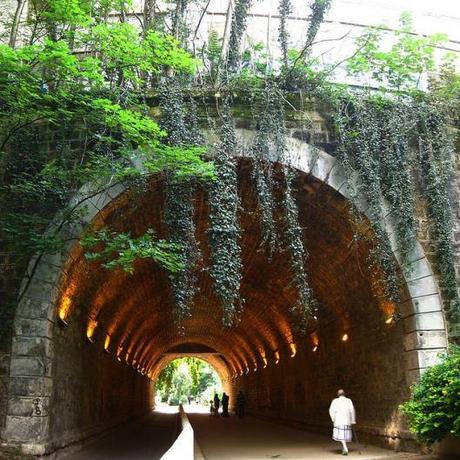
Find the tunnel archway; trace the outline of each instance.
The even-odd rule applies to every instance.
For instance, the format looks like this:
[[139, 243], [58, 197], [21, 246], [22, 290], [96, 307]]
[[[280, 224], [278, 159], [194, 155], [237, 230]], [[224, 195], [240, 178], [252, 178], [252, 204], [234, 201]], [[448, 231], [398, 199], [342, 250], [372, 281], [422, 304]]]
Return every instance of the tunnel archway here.
[[[200, 293], [195, 301], [193, 317], [184, 322], [185, 335], [178, 334], [168, 304], [170, 298], [167, 273], [145, 261], [139, 261], [134, 276], [90, 266], [77, 243], [63, 256], [46, 257], [37, 265], [17, 312], [11, 367], [10, 402], [5, 433], [14, 441], [30, 443], [30, 452], [41, 453], [68, 444], [128, 418], [141, 415], [151, 409], [152, 381], [171, 350], [193, 344], [215, 352], [231, 393], [242, 387], [248, 395], [248, 407], [253, 413], [287, 422], [302, 423], [316, 429], [325, 424], [324, 407], [337, 385], [345, 385], [355, 392], [368, 435], [388, 439], [402, 436], [404, 428], [397, 414], [397, 406], [407, 394], [408, 385], [427, 367], [436, 362], [437, 354], [446, 348], [445, 324], [435, 278], [420, 246], [412, 256], [412, 271], [404, 289], [401, 310], [404, 320], [395, 324], [386, 324], [384, 320], [393, 307], [376, 299], [372, 275], [367, 269], [366, 259], [369, 248], [363, 245], [356, 249], [351, 244], [353, 233], [348, 220], [348, 192], [345, 177], [335, 157], [290, 137], [288, 163], [299, 171], [297, 187], [301, 224], [307, 228], [305, 243], [310, 254], [309, 269], [312, 284], [321, 305], [317, 329], [306, 339], [295, 334], [288, 311], [297, 296], [289, 281], [289, 268], [285, 257], [278, 255], [269, 263], [260, 249], [260, 233], [255, 212], [246, 212], [242, 218], [243, 231], [242, 241], [244, 276], [242, 295], [247, 300], [240, 321], [233, 329], [222, 329], [219, 303], [214, 294], [209, 273], [199, 272]], [[135, 234], [153, 225], [159, 236], [164, 236], [162, 179], [154, 176], [147, 192], [133, 208], [128, 191], [115, 187], [89, 201], [85, 220], [96, 228], [109, 223], [116, 229], [131, 229]], [[239, 174], [244, 209], [256, 209], [251, 189], [248, 159], [240, 158]], [[208, 256], [205, 242], [207, 206], [202, 190], [196, 197], [197, 234], [206, 260]], [[373, 409], [367, 407], [366, 402], [374, 391], [378, 390], [383, 406]], [[253, 133], [239, 130], [243, 152]], [[388, 215], [385, 223], [392, 238], [392, 218]], [[78, 239], [80, 228], [65, 230]], [[360, 371], [359, 377], [349, 370], [352, 362]], [[362, 196], [360, 211], [366, 213], [366, 201]], [[375, 381], [384, 382], [376, 390]]]

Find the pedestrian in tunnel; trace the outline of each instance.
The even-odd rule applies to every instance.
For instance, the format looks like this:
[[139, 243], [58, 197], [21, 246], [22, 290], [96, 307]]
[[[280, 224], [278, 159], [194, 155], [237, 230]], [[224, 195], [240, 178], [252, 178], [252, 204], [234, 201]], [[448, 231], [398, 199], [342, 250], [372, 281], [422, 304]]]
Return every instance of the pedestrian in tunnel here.
[[244, 417], [245, 413], [246, 399], [242, 391], [243, 390], [240, 390], [237, 396], [236, 405], [236, 411], [239, 418], [240, 418]]
[[347, 442], [352, 442], [352, 434], [353, 432], [352, 425], [356, 424], [356, 420], [355, 409], [351, 400], [345, 396], [345, 392], [343, 389], [339, 389], [337, 393], [338, 397], [333, 400], [330, 405], [329, 412], [333, 425], [333, 440], [341, 442], [342, 446], [342, 455], [348, 455]]
[[222, 416], [224, 417], [228, 417], [229, 415], [228, 411], [229, 403], [229, 396], [224, 392], [223, 391], [221, 402], [222, 400]]
[[219, 410], [220, 404], [220, 400], [217, 394], [218, 393], [215, 393], [214, 398], [214, 413], [217, 417]]
[[210, 400], [210, 415], [214, 415], [215, 408], [214, 407], [214, 401], [212, 400]]

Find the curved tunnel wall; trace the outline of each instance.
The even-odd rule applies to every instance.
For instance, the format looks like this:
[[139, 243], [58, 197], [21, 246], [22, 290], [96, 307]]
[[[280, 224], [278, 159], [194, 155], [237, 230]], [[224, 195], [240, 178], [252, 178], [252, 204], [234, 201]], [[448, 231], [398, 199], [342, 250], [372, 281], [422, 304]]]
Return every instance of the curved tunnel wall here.
[[[413, 257], [413, 269], [401, 305], [404, 321], [389, 325], [383, 322], [394, 306], [376, 300], [375, 276], [367, 270], [366, 260], [369, 248], [364, 244], [355, 249], [351, 243], [352, 233], [348, 220], [346, 182], [334, 158], [292, 138], [290, 142], [290, 163], [300, 171], [297, 187], [301, 220], [306, 229], [306, 244], [310, 254], [308, 267], [313, 287], [321, 305], [317, 332], [306, 338], [298, 336], [290, 323], [289, 306], [295, 301], [296, 293], [290, 284], [289, 263], [284, 253], [269, 261], [260, 249], [260, 234], [255, 199], [251, 191], [249, 164], [243, 160], [240, 169], [241, 192], [244, 207], [242, 240], [244, 272], [242, 295], [247, 300], [240, 322], [235, 328], [222, 330], [220, 308], [212, 289], [212, 281], [206, 271], [199, 272], [200, 293], [195, 301], [193, 318], [184, 322], [186, 336], [179, 336], [168, 306], [170, 297], [167, 273], [145, 261], [138, 262], [135, 276], [99, 269], [85, 260], [78, 245], [66, 255], [49, 257], [39, 263], [18, 311], [11, 363], [9, 409], [4, 439], [29, 445], [30, 452], [49, 451], [119, 422], [149, 412], [152, 401], [152, 383], [162, 357], [173, 347], [188, 343], [197, 343], [214, 349], [225, 363], [229, 388], [245, 388], [251, 411], [260, 415], [319, 428], [328, 426], [327, 407], [338, 386], [345, 386], [356, 403], [363, 427], [368, 434], [399, 435], [402, 429], [396, 414], [397, 405], [407, 396], [407, 385], [437, 359], [437, 353], [446, 347], [445, 326], [437, 287], [428, 263], [419, 247]], [[162, 181], [155, 177], [148, 192], [134, 207], [129, 206], [129, 194], [115, 187], [89, 201], [87, 220], [97, 227], [109, 222], [117, 229], [141, 232], [151, 225], [164, 237]], [[202, 245], [205, 266], [209, 257], [206, 247], [207, 207], [205, 197], [201, 192], [196, 196], [197, 232]], [[243, 148], [250, 140], [252, 132], [240, 131]], [[62, 313], [68, 327], [61, 327], [57, 318]], [[68, 229], [78, 240], [80, 228]], [[340, 340], [345, 332], [350, 335], [347, 343]], [[366, 203], [363, 199], [360, 210], [365, 213]], [[391, 230], [391, 215], [385, 219]]]

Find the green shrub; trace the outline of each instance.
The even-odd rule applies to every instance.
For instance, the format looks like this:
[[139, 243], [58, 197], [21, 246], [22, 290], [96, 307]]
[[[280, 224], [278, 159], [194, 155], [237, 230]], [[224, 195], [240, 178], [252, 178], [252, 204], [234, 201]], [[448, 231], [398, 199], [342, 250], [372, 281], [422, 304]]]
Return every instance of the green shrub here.
[[419, 383], [413, 385], [411, 399], [401, 406], [401, 410], [408, 418], [411, 431], [415, 433], [418, 440], [426, 444], [430, 445], [437, 441], [440, 441], [449, 435], [460, 437], [460, 347], [454, 345], [443, 358], [442, 362], [432, 367], [425, 372]]

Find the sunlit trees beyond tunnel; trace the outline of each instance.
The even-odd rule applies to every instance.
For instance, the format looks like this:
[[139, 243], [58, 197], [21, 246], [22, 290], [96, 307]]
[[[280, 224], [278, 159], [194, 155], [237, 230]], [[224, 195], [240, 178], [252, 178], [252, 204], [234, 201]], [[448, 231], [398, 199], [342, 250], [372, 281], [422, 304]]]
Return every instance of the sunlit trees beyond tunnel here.
[[222, 394], [222, 385], [219, 377], [214, 369], [208, 363], [201, 359], [191, 357], [189, 358], [179, 358], [172, 361], [163, 369], [155, 382], [156, 400], [173, 405], [182, 404], [190, 404], [192, 401], [198, 404], [206, 405], [213, 397], [215, 393]]

